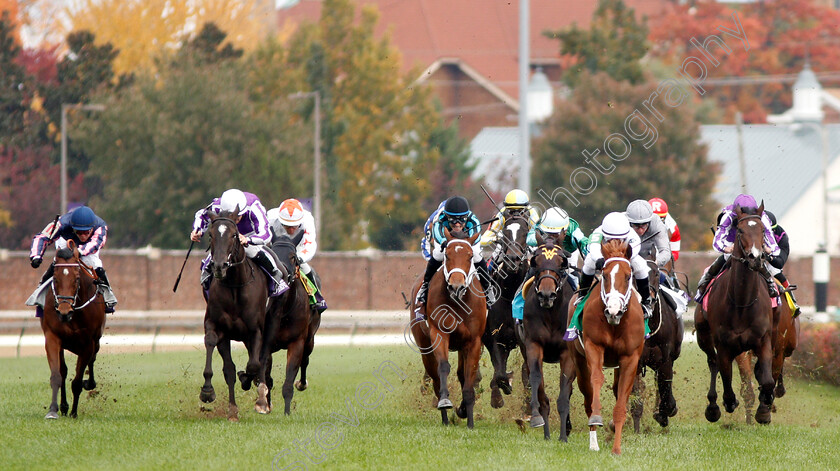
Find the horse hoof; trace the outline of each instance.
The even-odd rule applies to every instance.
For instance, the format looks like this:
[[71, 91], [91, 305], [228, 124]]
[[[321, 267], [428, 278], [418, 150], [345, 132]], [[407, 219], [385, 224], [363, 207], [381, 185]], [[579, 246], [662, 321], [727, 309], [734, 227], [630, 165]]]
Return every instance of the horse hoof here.
[[530, 422], [530, 427], [533, 428], [543, 427], [545, 425], [545, 421], [541, 415], [537, 414], [538, 415], [532, 415], [529, 422]]
[[708, 421], [713, 423], [716, 422], [720, 419], [721, 413], [719, 406], [715, 405], [708, 405], [705, 411], [705, 416]]
[[439, 400], [437, 406], [438, 409], [449, 409], [453, 408], [453, 404], [452, 403], [448, 398], [444, 398]]
[[678, 408], [675, 404], [672, 410], [669, 415], [667, 416], [672, 417], [676, 416], [677, 412], [678, 412]]
[[456, 414], [459, 418], [463, 419], [467, 418], [467, 414], [465, 405], [462, 403], [455, 411]]
[[669, 420], [669, 419], [667, 415], [662, 415], [658, 413], [654, 413], [653, 417], [656, 422], [662, 427], [664, 427], [668, 426]]
[[755, 417], [756, 422], [760, 424], [770, 424], [772, 415], [770, 407], [765, 405], [760, 405], [757, 410]]
[[66, 415], [68, 414], [69, 410], [69, 405], [65, 403], [60, 405], [60, 410], [59, 408], [61, 415], [67, 416]]
[[609, 429], [611, 432], [615, 432], [615, 427], [614, 420], [611, 419], [608, 424]]
[[603, 420], [602, 416], [598, 415], [594, 415], [589, 418], [588, 426], [603, 426]]
[[504, 400], [502, 396], [497, 391], [493, 391], [491, 394], [491, 407], [496, 409], [500, 408], [504, 406]]
[[83, 388], [86, 390], [90, 391], [96, 388], [96, 382], [93, 380], [89, 380], [85, 379], [87, 380], [83, 380]]
[[261, 405], [257, 404], [259, 405], [255, 405], [255, 411], [260, 414], [266, 415], [270, 413], [270, 408], [266, 406]]
[[229, 411], [228, 414], [228, 420], [231, 422], [238, 422], [239, 420], [238, 407], [234, 406], [232, 406]]
[[252, 382], [252, 376], [248, 375], [245, 371], [239, 371], [237, 375], [241, 385], [242, 391], [246, 391], [250, 390]]
[[57, 411], [50, 411], [46, 414], [45, 419], [58, 419], [59, 417]]
[[778, 385], [774, 390], [774, 394], [775, 398], [779, 398], [784, 396], [786, 392], [786, 388], [782, 385]]
[[[69, 417], [73, 419], [76, 419], [77, 417], [77, 412], [74, 411], [70, 413]], [[769, 420], [768, 421], [769, 423]]]
[[502, 379], [496, 382], [499, 388], [506, 395], [510, 395], [512, 392], [512, 386], [509, 379]]
[[299, 391], [303, 391], [307, 389], [308, 385], [308, 380], [303, 382], [299, 381], [295, 381], [295, 388]]
[[739, 404], [739, 402], [736, 398], [733, 403], [729, 404], [725, 402], [724, 405], [727, 412], [727, 413], [731, 413], [735, 411], [736, 410]]
[[200, 400], [205, 403], [211, 403], [215, 401], [216, 397], [213, 387], [206, 388], [202, 387], [200, 395]]

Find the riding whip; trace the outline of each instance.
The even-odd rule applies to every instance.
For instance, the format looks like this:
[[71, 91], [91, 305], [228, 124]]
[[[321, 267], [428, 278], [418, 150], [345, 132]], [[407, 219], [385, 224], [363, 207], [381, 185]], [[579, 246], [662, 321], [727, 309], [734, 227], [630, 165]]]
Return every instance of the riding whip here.
[[500, 209], [499, 205], [498, 205], [489, 193], [481, 183], [480, 186], [481, 188], [485, 194], [490, 200], [493, 205], [498, 209]]
[[195, 242], [191, 240], [191, 242], [187, 253], [183, 264], [175, 283], [173, 287], [173, 292], [176, 292], [178, 286], [184, 269], [189, 256]]

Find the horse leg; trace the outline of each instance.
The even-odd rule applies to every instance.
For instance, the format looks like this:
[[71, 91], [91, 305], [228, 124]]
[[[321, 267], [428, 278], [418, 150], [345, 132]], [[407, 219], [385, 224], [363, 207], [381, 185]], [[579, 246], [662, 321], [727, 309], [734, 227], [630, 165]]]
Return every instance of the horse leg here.
[[718, 349], [717, 363], [721, 377], [723, 388], [723, 400], [725, 412], [732, 413], [738, 407], [739, 403], [732, 387], [732, 365], [733, 359], [725, 348]]
[[[592, 415], [593, 389], [590, 381], [591, 375], [585, 356], [574, 351], [571, 352], [574, 357], [575, 370], [579, 389], [584, 399], [584, 407], [587, 418]], [[590, 450], [595, 451], [599, 450], [596, 431], [594, 426], [590, 426]], [[577, 347], [569, 347], [574, 350]]]
[[572, 390], [572, 384], [575, 378], [574, 366], [570, 353], [567, 351], [561, 355], [561, 367], [562, 373], [560, 383], [560, 393], [557, 400], [557, 408], [561, 424], [559, 441], [563, 442], [567, 442], [569, 434], [571, 430], [570, 413], [570, 401]]
[[658, 403], [658, 410], [653, 417], [662, 427], [666, 427], [669, 422], [669, 417], [675, 416], [677, 412], [677, 404], [672, 390], [673, 374], [673, 360], [666, 356], [664, 361], [660, 365], [656, 375], [657, 389], [659, 398]]
[[212, 403], [216, 397], [214, 389], [212, 385], [212, 378], [213, 374], [212, 365], [212, 354], [218, 342], [218, 336], [213, 327], [205, 323], [205, 333], [206, 361], [205, 368], [203, 373], [205, 380], [204, 384], [201, 389], [200, 396], [200, 400], [205, 403]]
[[465, 377], [465, 363], [467, 360], [467, 349], [458, 352], [458, 365], [456, 371], [457, 377], [462, 389], [462, 401], [455, 410], [456, 415], [460, 418], [467, 418], [466, 405], [464, 398], [463, 400], [464, 395]]
[[437, 397], [439, 398], [437, 408], [441, 411], [442, 423], [448, 425], [448, 418], [446, 414], [447, 409], [450, 409], [454, 406], [449, 398], [448, 381], [448, 377], [451, 368], [448, 359], [448, 338], [444, 338], [437, 346], [433, 352], [437, 368], [438, 383], [435, 385], [438, 392]]
[[742, 398], [745, 402], [745, 414], [747, 424], [753, 424], [753, 411], [755, 403], [755, 396], [752, 384], [751, 360], [751, 356], [749, 352], [744, 352], [735, 358], [738, 367], [741, 379], [741, 384], [740, 393]]
[[490, 383], [491, 395], [491, 406], [494, 408], [500, 408], [505, 404], [500, 389], [505, 384], [508, 388], [507, 394], [510, 394], [509, 387], [506, 382], [505, 367], [502, 363], [502, 348], [498, 342], [493, 342], [489, 350], [494, 370], [494, 374]]
[[291, 411], [291, 404], [294, 393], [293, 383], [297, 376], [302, 359], [304, 346], [303, 341], [299, 340], [289, 345], [287, 352], [287, 359], [285, 377], [282, 389], [282, 393], [284, 400], [284, 415], [290, 415]]
[[[270, 413], [269, 396], [270, 389], [267, 383], [267, 371], [270, 371], [271, 355], [269, 342], [263, 342], [260, 352], [260, 367], [257, 379], [259, 385], [257, 389], [258, 395], [255, 405], [255, 411], [261, 414], [266, 414]], [[266, 325], [267, 329], [274, 327], [270, 325], [270, 323]], [[242, 377], [240, 371], [240, 382], [242, 382]]]
[[707, 396], [708, 404], [704, 414], [708, 422], [716, 422], [721, 417], [721, 412], [717, 402], [716, 382], [718, 373], [718, 369], [715, 350], [708, 322], [703, 321], [696, 324], [696, 328], [698, 345], [706, 355], [707, 359], [707, 364], [710, 374], [710, 384]]
[[612, 453], [616, 455], [621, 455], [621, 438], [627, 414], [627, 406], [630, 395], [633, 388], [633, 384], [637, 376], [639, 358], [641, 353], [641, 348], [628, 356], [620, 357], [619, 368], [614, 372], [617, 376], [618, 389], [615, 406], [613, 412], [613, 420], [615, 427], [615, 433]]
[[[631, 403], [631, 414], [633, 421], [634, 433], [639, 434], [641, 430], [640, 425], [644, 410], [644, 401], [643, 397], [646, 387], [644, 379], [641, 374], [637, 374], [634, 381], [632, 391], [632, 397], [634, 397]], [[654, 418], [656, 418], [656, 414], [654, 414]]]
[[[51, 393], [51, 402], [49, 410], [45, 417], [47, 419], [58, 419], [59, 406], [57, 401], [59, 389], [63, 389], [63, 379], [66, 374], [66, 367], [63, 361], [63, 350], [61, 349], [60, 340], [45, 328], [45, 349], [51, 373], [50, 377]], [[65, 373], [62, 375], [62, 366], [64, 367]], [[67, 414], [65, 409], [61, 414]], [[66, 399], [62, 402], [66, 403]]]
[[759, 397], [759, 404], [755, 416], [756, 421], [760, 424], [766, 424], [771, 422], [771, 410], [774, 399], [774, 394], [773, 390], [775, 385], [771, 370], [772, 366], [772, 344], [769, 338], [769, 335], [765, 335], [758, 352], [756, 352], [757, 361], [755, 367], [755, 376], [760, 388]]
[[66, 379], [68, 374], [68, 370], [65, 358], [63, 347], [60, 351], [60, 370], [61, 374], [60, 391], [60, 411], [62, 415], [66, 416], [69, 411], [69, 405], [67, 401], [66, 388]]
[[306, 377], [307, 368], [309, 364], [309, 359], [310, 355], [313, 350], [314, 346], [314, 337], [306, 343], [304, 347], [303, 356], [301, 361], [300, 374], [300, 380], [295, 382], [295, 388], [299, 391], [303, 391], [307, 389], [308, 385], [308, 381]]
[[217, 346], [219, 353], [223, 361], [223, 375], [228, 386], [229, 394], [229, 401], [228, 420], [234, 422], [238, 422], [239, 418], [238, 413], [238, 407], [235, 400], [236, 368], [231, 356], [231, 345], [229, 339], [222, 339]]
[[462, 384], [462, 396], [466, 414], [468, 428], [473, 430], [474, 424], [475, 388], [482, 348], [480, 338], [474, 338], [472, 344], [459, 354], [459, 364], [461, 356], [465, 357], [463, 368], [464, 381]]
[[774, 394], [776, 398], [782, 397], [786, 394], [786, 390], [783, 381], [783, 363], [779, 370], [778, 378], [776, 382], [776, 386], [774, 390]]
[[[785, 355], [784, 346], [781, 340], [778, 345], [773, 349], [772, 366], [772, 377], [774, 381], [774, 385], [776, 388], [774, 391], [774, 397], [781, 397], [784, 393], [784, 388], [782, 385], [782, 395], [779, 394], [779, 387], [782, 371]], [[785, 335], [781, 333], [778, 335]]]
[[84, 375], [93, 354], [93, 343], [86, 348], [78, 353], [75, 376], [71, 383], [71, 390], [73, 394], [73, 402], [70, 414], [70, 418], [77, 418], [78, 405], [81, 392], [83, 389], [83, 383]]
[[531, 392], [530, 403], [530, 425], [532, 428], [543, 427], [548, 417], [541, 414], [540, 407], [542, 400], [542, 396], [545, 396], [542, 371], [543, 354], [543, 350], [541, 345], [532, 342], [527, 345], [527, 358], [530, 375], [529, 379]]
[[267, 392], [266, 399], [268, 407], [268, 412], [270, 413], [273, 407], [271, 396], [271, 391], [273, 390], [273, 386], [274, 382], [271, 373], [273, 366], [273, 356], [270, 354], [266, 360], [266, 370], [265, 383], [267, 387]]
[[100, 348], [100, 339], [97, 338], [94, 342], [94, 351], [92, 356], [89, 362], [88, 369], [88, 378], [83, 381], [83, 388], [88, 391], [92, 390], [96, 388], [96, 382], [94, 376], [94, 364], [96, 360], [97, 355]]
[[260, 371], [260, 356], [262, 353], [262, 331], [256, 328], [249, 341], [245, 343], [248, 354], [248, 361], [246, 365], [246, 369], [237, 373], [242, 390], [246, 391], [250, 390], [252, 382], [258, 380]]
[[589, 379], [591, 386], [592, 399], [591, 410], [588, 423], [591, 432], [596, 431], [595, 426], [604, 426], [601, 410], [600, 392], [605, 380], [603, 369], [603, 358], [604, 352], [603, 348], [591, 342], [585, 342], [586, 360], [590, 375]]

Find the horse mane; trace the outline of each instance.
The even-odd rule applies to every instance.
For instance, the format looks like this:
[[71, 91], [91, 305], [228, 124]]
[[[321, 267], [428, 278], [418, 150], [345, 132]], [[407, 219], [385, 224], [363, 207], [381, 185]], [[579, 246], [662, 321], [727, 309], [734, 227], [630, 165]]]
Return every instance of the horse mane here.
[[627, 242], [619, 239], [612, 239], [601, 245], [601, 251], [604, 258], [616, 258], [614, 257], [624, 258], [628, 246]]
[[758, 208], [756, 207], [739, 207], [741, 213], [745, 214], [746, 215], [759, 215], [758, 212]]
[[221, 211], [218, 215], [218, 217], [223, 218], [232, 219], [230, 220], [235, 220], [235, 217], [239, 215], [234, 213], [233, 211]]
[[468, 233], [463, 230], [459, 230], [461, 231], [451, 231], [450, 233], [454, 239], [467, 239], [468, 237]]
[[59, 249], [56, 254], [56, 257], [62, 259], [70, 259], [74, 258], [74, 252], [70, 248], [66, 247]]

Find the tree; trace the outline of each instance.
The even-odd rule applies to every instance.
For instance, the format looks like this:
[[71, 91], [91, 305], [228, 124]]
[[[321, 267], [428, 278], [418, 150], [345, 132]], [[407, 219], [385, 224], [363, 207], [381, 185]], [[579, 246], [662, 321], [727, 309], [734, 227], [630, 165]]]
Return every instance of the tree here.
[[589, 28], [583, 29], [574, 24], [570, 27], [560, 30], [543, 32], [544, 36], [560, 40], [560, 53], [566, 57], [568, 66], [564, 74], [563, 78], [569, 86], [574, 87], [579, 83], [581, 74], [585, 71], [593, 72], [602, 71], [619, 80], [627, 80], [634, 84], [639, 84], [645, 80], [643, 69], [639, 61], [647, 52], [649, 47], [647, 39], [648, 31], [646, 19], [638, 20], [633, 9], [626, 6], [622, 0], [599, 0]]
[[[668, 202], [670, 211], [680, 225], [685, 250], [700, 249], [708, 237], [707, 228], [719, 208], [712, 195], [718, 168], [707, 161], [705, 147], [699, 143], [699, 126], [687, 104], [681, 107], [660, 106], [661, 122], [646, 112], [642, 104], [656, 88], [655, 82], [636, 85], [614, 80], [605, 73], [592, 74], [584, 73], [571, 98], [562, 103], [546, 124], [544, 135], [534, 143], [534, 187], [548, 197], [540, 203], [560, 205], [581, 224], [585, 233], [594, 230], [608, 212], [624, 210], [631, 200], [661, 197]], [[656, 128], [658, 136], [655, 140], [651, 134], [631, 141], [625, 128], [628, 117], [634, 116], [634, 111], [647, 119], [648, 128], [640, 117], [631, 119], [630, 128], [640, 135]], [[615, 133], [620, 134], [631, 147], [627, 149]], [[577, 205], [563, 190], [575, 198]]]
[[17, 62], [21, 49], [15, 33], [15, 27], [8, 11], [2, 11], [0, 15], [0, 151], [12, 145], [21, 144], [20, 140], [24, 130], [28, 99], [31, 94], [31, 82], [22, 66]]

